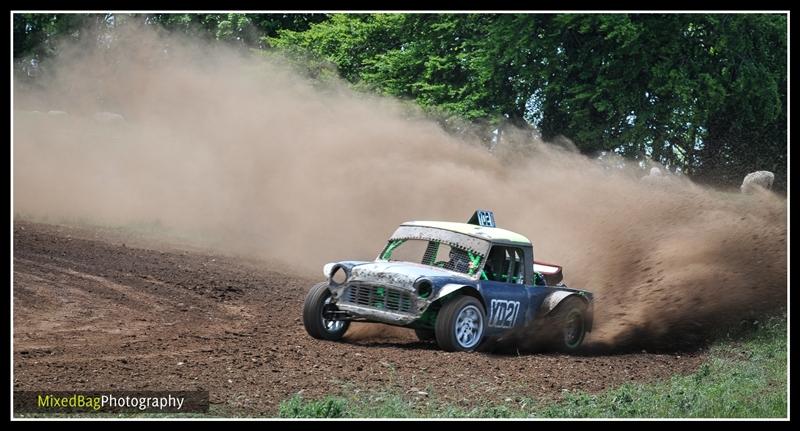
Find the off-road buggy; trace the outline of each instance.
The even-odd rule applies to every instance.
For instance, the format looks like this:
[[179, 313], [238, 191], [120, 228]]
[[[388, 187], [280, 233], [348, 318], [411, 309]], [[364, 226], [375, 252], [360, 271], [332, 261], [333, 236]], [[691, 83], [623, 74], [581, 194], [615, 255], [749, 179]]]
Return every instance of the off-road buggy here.
[[593, 326], [593, 297], [591, 292], [565, 287], [561, 266], [534, 261], [532, 242], [522, 235], [496, 227], [492, 211], [476, 211], [468, 223], [432, 221], [409, 221], [398, 227], [379, 256], [373, 261], [341, 261], [324, 265], [323, 272], [327, 280], [312, 287], [305, 300], [303, 312], [304, 327], [312, 337], [325, 340], [341, 340], [352, 321], [375, 322], [412, 328], [422, 341], [436, 341], [444, 351], [460, 351], [487, 350], [504, 343], [546, 346], [568, 352], [577, 350]]

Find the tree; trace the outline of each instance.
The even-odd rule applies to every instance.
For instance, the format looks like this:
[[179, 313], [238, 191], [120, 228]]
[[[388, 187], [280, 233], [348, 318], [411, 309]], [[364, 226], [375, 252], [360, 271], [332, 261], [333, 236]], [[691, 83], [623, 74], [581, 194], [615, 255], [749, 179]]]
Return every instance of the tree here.
[[305, 65], [313, 79], [322, 79], [332, 66], [357, 89], [382, 93], [414, 102], [436, 116], [448, 130], [458, 131], [462, 121], [478, 124], [487, 145], [499, 141], [507, 127], [538, 129], [546, 140], [562, 134], [570, 138], [583, 153], [614, 152], [633, 159], [649, 158], [706, 183], [736, 185], [746, 172], [765, 168], [777, 174], [776, 188], [785, 188], [787, 107], [787, 16], [778, 14], [251, 14], [229, 13], [225, 14], [14, 14], [14, 55], [16, 71], [34, 80], [42, 61], [57, 53], [58, 40], [83, 37], [86, 32], [110, 32], [122, 21], [133, 20], [191, 36], [231, 44], [245, 50], [279, 50]]

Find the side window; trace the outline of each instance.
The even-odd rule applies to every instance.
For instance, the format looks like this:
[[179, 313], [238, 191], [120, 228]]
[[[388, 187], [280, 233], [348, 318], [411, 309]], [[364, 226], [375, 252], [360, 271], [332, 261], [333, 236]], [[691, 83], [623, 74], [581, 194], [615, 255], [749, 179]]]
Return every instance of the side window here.
[[481, 277], [488, 280], [519, 284], [524, 284], [524, 254], [522, 249], [513, 247], [494, 246], [490, 252], [484, 267], [484, 275]]

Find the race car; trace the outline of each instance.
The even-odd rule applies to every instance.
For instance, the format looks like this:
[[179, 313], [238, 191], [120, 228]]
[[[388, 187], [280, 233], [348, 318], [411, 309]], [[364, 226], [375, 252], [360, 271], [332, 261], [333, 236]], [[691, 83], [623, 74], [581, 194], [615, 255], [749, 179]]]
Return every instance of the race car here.
[[313, 286], [307, 294], [303, 309], [303, 323], [309, 335], [317, 339], [337, 341], [343, 338], [352, 321], [373, 322], [412, 328], [420, 340], [436, 342], [444, 351], [487, 351], [501, 345], [538, 345], [572, 353], [579, 348], [593, 325], [593, 295], [587, 291], [564, 286], [562, 268], [556, 265], [535, 261], [531, 242], [522, 235], [496, 227], [493, 211], [477, 210], [467, 223], [435, 221], [410, 221], [401, 224], [390, 237], [385, 247], [374, 261], [340, 261], [323, 265], [323, 273], [327, 280]]

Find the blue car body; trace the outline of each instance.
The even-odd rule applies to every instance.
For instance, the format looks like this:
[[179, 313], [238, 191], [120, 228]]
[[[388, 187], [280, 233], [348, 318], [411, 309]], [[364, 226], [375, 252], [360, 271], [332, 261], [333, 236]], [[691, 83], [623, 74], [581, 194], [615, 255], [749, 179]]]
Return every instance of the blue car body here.
[[[324, 319], [377, 322], [423, 330], [433, 330], [438, 312], [446, 302], [463, 295], [473, 296], [479, 300], [485, 310], [486, 322], [483, 336], [486, 340], [499, 341], [537, 335], [530, 332], [567, 298], [575, 297], [586, 303], [585, 330], [590, 332], [593, 324], [593, 295], [588, 291], [570, 288], [562, 283], [561, 267], [534, 262], [533, 247], [528, 239], [518, 234], [495, 227], [491, 226], [469, 223], [415, 221], [403, 223], [390, 238], [382, 253], [373, 261], [343, 261], [326, 264], [323, 269], [332, 295]], [[394, 254], [406, 244], [416, 242], [425, 247], [424, 256], [417, 261], [394, 259]], [[444, 255], [442, 249], [449, 250], [450, 261], [436, 261]]]

